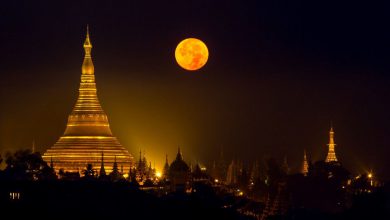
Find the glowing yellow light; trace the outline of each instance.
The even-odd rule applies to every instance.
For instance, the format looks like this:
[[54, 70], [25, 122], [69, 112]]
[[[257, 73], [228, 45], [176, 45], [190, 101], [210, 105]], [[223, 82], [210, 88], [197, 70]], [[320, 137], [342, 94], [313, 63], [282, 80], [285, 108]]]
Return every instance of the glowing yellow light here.
[[208, 59], [209, 53], [206, 45], [201, 40], [194, 38], [187, 38], [179, 43], [175, 51], [175, 57], [178, 64], [184, 69], [192, 71], [197, 70], [203, 67], [206, 63]]
[[220, 181], [217, 179], [214, 180], [216, 184], [217, 183]]
[[371, 174], [370, 172], [368, 175], [368, 178], [372, 178], [373, 176], [372, 172]]
[[156, 172], [156, 176], [157, 178], [161, 178], [162, 174], [161, 172]]
[[239, 194], [239, 196], [243, 196], [243, 192], [241, 192], [243, 191], [239, 192], [238, 196]]

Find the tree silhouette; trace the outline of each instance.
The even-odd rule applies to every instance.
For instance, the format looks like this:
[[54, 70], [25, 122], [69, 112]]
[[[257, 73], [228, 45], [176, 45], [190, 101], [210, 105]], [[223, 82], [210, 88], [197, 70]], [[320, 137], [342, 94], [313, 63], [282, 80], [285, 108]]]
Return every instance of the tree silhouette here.
[[87, 178], [93, 178], [95, 177], [95, 173], [96, 173], [94, 169], [93, 170], [93, 165], [91, 164], [87, 164], [87, 166], [85, 170], [83, 170], [84, 177]]
[[7, 152], [5, 161], [6, 163], [6, 167], [4, 171], [5, 175], [7, 179], [18, 180], [37, 180], [40, 178], [44, 179], [49, 177], [52, 179], [55, 175], [54, 170], [50, 168], [47, 164], [42, 158], [39, 152], [32, 153], [30, 150], [19, 150], [14, 153]]

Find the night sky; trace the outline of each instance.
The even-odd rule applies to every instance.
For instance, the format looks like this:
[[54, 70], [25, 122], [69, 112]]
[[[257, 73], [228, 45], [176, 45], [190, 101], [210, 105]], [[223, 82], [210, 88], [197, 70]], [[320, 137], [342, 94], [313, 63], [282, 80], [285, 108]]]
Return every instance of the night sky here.
[[[206, 165], [212, 162], [223, 148], [227, 160], [234, 158], [250, 161], [272, 156], [280, 160], [285, 156], [294, 171], [300, 166], [305, 148], [313, 161], [326, 159], [329, 126], [332, 120], [335, 132], [336, 151], [338, 158], [345, 167], [353, 172], [372, 171], [389, 180], [390, 110], [390, 23], [389, 3], [349, 1], [285, 1], [258, 0], [214, 1], [208, 0], [186, 1], [129, 1], [3, 1], [0, 7], [0, 152], [30, 147], [34, 138], [38, 149], [41, 153], [54, 144], [64, 131], [67, 118], [77, 100], [83, 54], [82, 44], [85, 37], [85, 26], [89, 24], [93, 48], [92, 53], [100, 102], [108, 115], [113, 132], [137, 159], [140, 147], [147, 152], [145, 156], [161, 168], [167, 152], [172, 161], [180, 144], [185, 161], [198, 161]], [[194, 37], [201, 39], [207, 44], [210, 54], [208, 62], [200, 71], [189, 72], [179, 68], [174, 57], [175, 47], [183, 38]]]

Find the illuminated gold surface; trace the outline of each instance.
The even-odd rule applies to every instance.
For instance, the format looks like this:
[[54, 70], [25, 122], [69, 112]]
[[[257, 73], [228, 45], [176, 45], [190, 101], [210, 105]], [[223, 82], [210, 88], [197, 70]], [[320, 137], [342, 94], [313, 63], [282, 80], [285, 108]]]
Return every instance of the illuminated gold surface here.
[[328, 147], [329, 147], [327, 156], [325, 162], [337, 162], [337, 160], [335, 152], [335, 148], [336, 144], [334, 142], [334, 134], [333, 127], [331, 127], [331, 129], [329, 133], [329, 142]]
[[48, 163], [52, 158], [54, 167], [57, 172], [61, 169], [72, 172], [79, 172], [84, 169], [88, 163], [91, 163], [96, 170], [100, 169], [101, 163], [101, 155], [104, 154], [104, 167], [109, 174], [112, 170], [115, 157], [119, 167], [123, 166], [124, 173], [128, 173], [130, 167], [134, 166], [132, 155], [119, 142], [112, 134], [109, 124], [107, 116], [101, 107], [97, 94], [93, 64], [91, 56], [92, 45], [89, 36], [88, 28], [86, 38], [84, 45], [85, 55], [82, 67], [82, 72], [78, 98], [72, 113], [69, 115], [66, 129], [62, 137], [49, 149], [44, 153], [43, 158]]
[[206, 63], [208, 59], [209, 53], [207, 47], [201, 40], [194, 38], [187, 38], [179, 43], [175, 51], [175, 57], [178, 64], [183, 68], [190, 71], [197, 70], [203, 67]]
[[305, 176], [307, 176], [308, 172], [308, 165], [306, 153], [306, 150], [304, 150], [304, 157], [303, 161], [302, 174]]

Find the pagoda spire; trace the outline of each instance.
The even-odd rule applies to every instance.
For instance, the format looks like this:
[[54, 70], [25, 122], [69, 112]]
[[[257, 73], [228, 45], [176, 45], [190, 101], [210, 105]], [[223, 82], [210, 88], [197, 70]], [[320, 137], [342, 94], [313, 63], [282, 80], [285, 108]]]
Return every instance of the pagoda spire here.
[[102, 151], [101, 156], [101, 166], [99, 174], [101, 176], [105, 176], [106, 174], [105, 168], [104, 165], [104, 154]]
[[87, 24], [86, 37], [86, 38], [83, 45], [85, 53], [84, 59], [82, 67], [82, 74], [94, 74], [94, 67], [91, 56], [92, 44], [90, 40], [89, 28]]
[[308, 165], [306, 151], [304, 148], [304, 155], [303, 160], [302, 171], [301, 171], [304, 176], [307, 176], [308, 174]]
[[119, 171], [116, 158], [116, 154], [114, 157], [113, 170], [112, 172], [114, 172], [118, 173]]
[[163, 173], [163, 177], [164, 179], [168, 179], [169, 173], [169, 165], [168, 160], [168, 156], [166, 153], [166, 157]]
[[335, 147], [336, 145], [334, 141], [334, 132], [332, 124], [329, 132], [329, 136], [328, 153], [325, 162], [337, 162], [337, 160], [335, 152]]
[[182, 154], [180, 148], [180, 146], [178, 146], [178, 151], [177, 155], [176, 160], [183, 160]]

